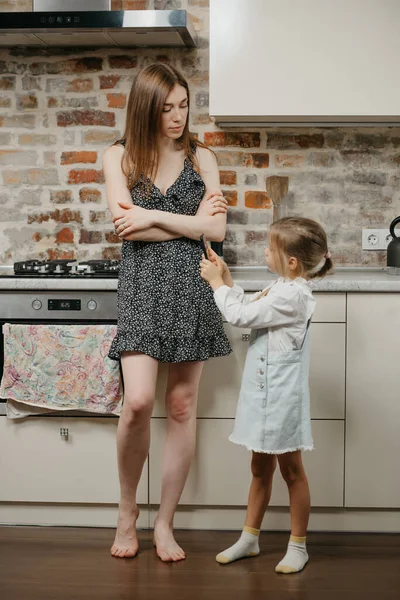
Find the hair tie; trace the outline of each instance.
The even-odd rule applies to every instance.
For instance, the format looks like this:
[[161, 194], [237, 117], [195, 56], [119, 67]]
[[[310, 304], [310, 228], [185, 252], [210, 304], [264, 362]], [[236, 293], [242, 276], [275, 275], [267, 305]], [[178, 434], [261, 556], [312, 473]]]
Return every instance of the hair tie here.
[[331, 259], [331, 255], [330, 251], [327, 251], [325, 255], [324, 254], [325, 259]]

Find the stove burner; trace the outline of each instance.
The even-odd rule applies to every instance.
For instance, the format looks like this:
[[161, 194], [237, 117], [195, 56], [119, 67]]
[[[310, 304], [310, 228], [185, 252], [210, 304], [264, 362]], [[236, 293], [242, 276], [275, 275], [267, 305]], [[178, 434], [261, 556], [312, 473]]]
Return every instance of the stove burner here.
[[27, 261], [22, 261], [14, 263], [14, 274], [21, 274], [28, 273], [26, 274], [37, 273], [39, 270], [39, 268], [45, 265], [45, 261], [33, 260], [29, 260]]
[[119, 261], [115, 260], [89, 260], [78, 264], [78, 270], [83, 270], [87, 274], [98, 273], [109, 274], [113, 274], [118, 275], [119, 267]]
[[18, 276], [45, 277], [118, 277], [119, 267], [119, 261], [115, 260], [91, 260], [80, 262], [65, 259], [67, 260], [55, 260], [47, 261], [33, 260], [21, 261], [14, 263], [14, 274]]

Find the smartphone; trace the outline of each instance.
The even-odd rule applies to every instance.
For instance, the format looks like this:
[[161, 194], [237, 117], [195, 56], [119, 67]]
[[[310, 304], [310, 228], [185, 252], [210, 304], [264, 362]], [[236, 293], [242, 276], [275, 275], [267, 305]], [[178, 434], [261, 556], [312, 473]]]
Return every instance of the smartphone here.
[[200, 237], [200, 245], [204, 255], [207, 260], [209, 257], [208, 252], [208, 248], [207, 241], [203, 233]]

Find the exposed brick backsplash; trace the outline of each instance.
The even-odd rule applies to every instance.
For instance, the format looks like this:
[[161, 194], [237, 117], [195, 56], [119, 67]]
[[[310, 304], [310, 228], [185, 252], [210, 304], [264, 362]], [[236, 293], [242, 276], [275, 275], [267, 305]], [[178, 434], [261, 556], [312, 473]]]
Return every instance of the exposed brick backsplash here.
[[102, 198], [102, 195], [100, 190], [95, 188], [81, 188], [79, 191], [79, 196], [80, 202], [85, 203], [100, 203]]
[[73, 151], [71, 152], [63, 152], [61, 155], [61, 164], [66, 164], [87, 163], [97, 163], [97, 152], [91, 151]]
[[102, 170], [88, 169], [77, 169], [69, 171], [68, 179], [68, 184], [78, 184], [97, 183], [101, 184], [104, 183], [104, 176]]
[[237, 146], [247, 148], [256, 147], [260, 147], [260, 133], [256, 132], [226, 132], [219, 131], [215, 132], [204, 132], [204, 141], [206, 145], [216, 147], [227, 147], [231, 146], [235, 147]]
[[51, 203], [58, 204], [69, 204], [73, 202], [73, 195], [71, 190], [50, 190], [50, 197], [49, 199]]
[[77, 111], [63, 112], [58, 112], [56, 115], [58, 127], [83, 126], [100, 126], [113, 127], [115, 126], [116, 118], [115, 113], [95, 110], [87, 110], [83, 111], [75, 110]]
[[221, 188], [224, 196], [228, 202], [228, 206], [237, 206], [238, 202], [238, 194], [237, 190], [231, 190]]
[[121, 109], [125, 108], [127, 100], [127, 98], [126, 94], [114, 93], [108, 93], [107, 96], [108, 104], [108, 108], [117, 108]]
[[[0, 264], [28, 257], [43, 258], [119, 258], [121, 243], [113, 228], [107, 210], [101, 161], [103, 150], [122, 136], [124, 128], [126, 105], [132, 79], [140, 68], [156, 60], [173, 62], [187, 77], [191, 91], [191, 131], [216, 153], [220, 171], [221, 188], [229, 204], [227, 233], [224, 248], [227, 261], [233, 264], [263, 264], [267, 230], [274, 217], [274, 202], [284, 203], [288, 214], [299, 214], [319, 220], [327, 228], [332, 254], [338, 263], [353, 265], [385, 264], [385, 253], [368, 253], [361, 250], [361, 227], [386, 227], [400, 212], [400, 128], [359, 129], [281, 128], [218, 129], [209, 114], [208, 31], [208, 0], [112, 0], [113, 10], [187, 8], [192, 15], [199, 45], [194, 49], [97, 49], [93, 50], [16, 48], [0, 49]], [[32, 0], [0, 0], [0, 11], [32, 11]]]
[[219, 173], [220, 177], [220, 181], [221, 185], [236, 185], [237, 181], [237, 175], [236, 171], [222, 170], [221, 169]]
[[262, 191], [245, 191], [245, 207], [253, 209], [271, 209], [271, 200], [266, 192]]

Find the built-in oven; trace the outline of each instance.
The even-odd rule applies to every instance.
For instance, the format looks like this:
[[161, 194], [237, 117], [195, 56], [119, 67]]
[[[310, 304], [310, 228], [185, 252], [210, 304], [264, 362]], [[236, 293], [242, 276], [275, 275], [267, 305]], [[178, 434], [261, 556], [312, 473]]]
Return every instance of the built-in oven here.
[[[95, 291], [89, 290], [51, 290], [51, 279], [46, 279], [47, 290], [23, 289], [0, 289], [0, 373], [3, 374], [4, 354], [4, 344], [3, 327], [4, 323], [23, 324], [61, 324], [65, 325], [102, 324], [116, 324], [117, 316], [117, 296], [115, 288], [105, 291], [99, 290]], [[6, 415], [6, 400], [0, 400], [0, 415]], [[43, 281], [31, 279], [29, 285], [33, 288], [38, 284], [43, 287]], [[27, 287], [27, 280], [23, 279], [23, 283], [22, 287]], [[14, 287], [19, 287], [16, 278]], [[50, 413], [55, 417], [59, 413]]]

